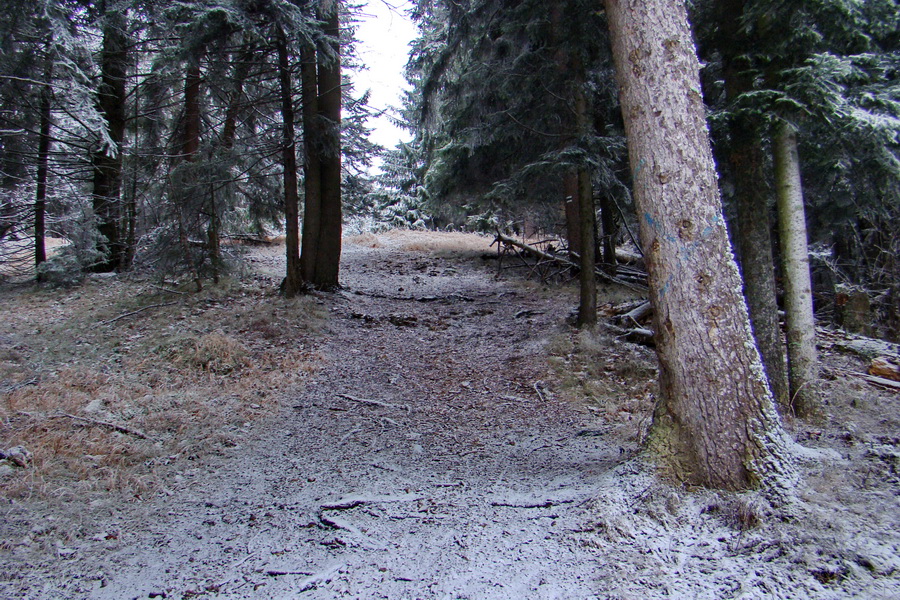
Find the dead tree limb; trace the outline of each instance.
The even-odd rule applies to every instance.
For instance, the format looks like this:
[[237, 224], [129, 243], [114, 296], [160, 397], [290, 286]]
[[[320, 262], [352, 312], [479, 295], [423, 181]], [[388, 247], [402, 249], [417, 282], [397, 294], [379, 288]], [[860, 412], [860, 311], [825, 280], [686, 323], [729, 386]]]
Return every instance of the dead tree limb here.
[[141, 439], [152, 440], [148, 435], [138, 430], [122, 425], [79, 416], [68, 413], [57, 413], [59, 414], [49, 416], [46, 418], [67, 418], [88, 423], [93, 425], [105, 427], [119, 432], [137, 437]]
[[391, 404], [371, 399], [359, 398], [346, 394], [337, 394], [338, 397], [355, 402], [375, 406], [386, 408], [406, 410], [408, 413], [411, 410], [408, 406]]
[[176, 302], [168, 302], [166, 303], [162, 303], [150, 305], [141, 308], [131, 312], [125, 313], [114, 318], [109, 320], [100, 322], [101, 325], [108, 325], [113, 323], [121, 319], [138, 314], [149, 309], [170, 306], [178, 303]]

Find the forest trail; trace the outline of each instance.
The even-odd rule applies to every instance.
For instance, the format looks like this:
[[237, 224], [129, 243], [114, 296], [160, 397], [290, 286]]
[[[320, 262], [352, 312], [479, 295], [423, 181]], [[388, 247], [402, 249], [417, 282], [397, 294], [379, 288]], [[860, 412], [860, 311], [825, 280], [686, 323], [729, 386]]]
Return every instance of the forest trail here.
[[[175, 306], [144, 295], [141, 320], [119, 318], [136, 310], [113, 299], [134, 292], [134, 282], [93, 282], [75, 291], [41, 292], [21, 299], [5, 357], [21, 351], [23, 364], [41, 360], [64, 373], [7, 398], [10, 422], [47, 423], [13, 411], [48, 395], [85, 415], [83, 404], [106, 406], [111, 416], [160, 437], [173, 422], [184, 429], [156, 454], [142, 454], [150, 443], [103, 427], [68, 429], [75, 455], [42, 447], [44, 480], [14, 488], [17, 478], [30, 475], [6, 466], [3, 481], [19, 492], [4, 499], [0, 531], [0, 597], [35, 600], [226, 599], [548, 599], [897, 598], [900, 591], [900, 482], [895, 393], [875, 393], [858, 379], [837, 376], [827, 382], [828, 425], [795, 424], [805, 482], [794, 504], [775, 509], [759, 496], [679, 488], [659, 479], [634, 451], [653, 404], [653, 353], [601, 332], [579, 334], [565, 323], [576, 297], [570, 287], [542, 287], [517, 278], [496, 279], [495, 263], [482, 260], [490, 240], [458, 234], [394, 232], [348, 241], [343, 259], [342, 290], [292, 301], [273, 293], [284, 270], [281, 247], [254, 249], [247, 256], [253, 272], [222, 296], [183, 295]], [[114, 372], [107, 383], [93, 372], [114, 363], [123, 373], [149, 359], [155, 369], [139, 375], [145, 379], [197, 369], [170, 352], [211, 336], [229, 339], [260, 363], [224, 375], [202, 370], [152, 392]], [[113, 489], [103, 489], [92, 439], [107, 453], [134, 452]], [[168, 406], [201, 413], [212, 405], [230, 416], [161, 419]], [[825, 352], [833, 374], [860, 370], [861, 360]], [[76, 344], [53, 361], [50, 345], [71, 330]], [[92, 334], [75, 323], [115, 323]], [[66, 469], [85, 468], [81, 489]], [[606, 301], [622, 300], [607, 288]], [[142, 475], [155, 483], [140, 489]]]
[[550, 388], [544, 346], [563, 319], [560, 298], [496, 280], [492, 268], [479, 267], [478, 261], [437, 261], [426, 254], [351, 246], [345, 249], [342, 292], [320, 296], [331, 312], [316, 348], [323, 360], [321, 368], [294, 397], [287, 398], [273, 426], [259, 438], [185, 474], [186, 484], [163, 501], [153, 502], [151, 514], [128, 526], [117, 550], [91, 557], [94, 587], [85, 597], [114, 599], [159, 597], [274, 598], [361, 598], [590, 598], [597, 557], [573, 538], [597, 482], [621, 453], [595, 436], [577, 435], [591, 426], [587, 414], [556, 400]]

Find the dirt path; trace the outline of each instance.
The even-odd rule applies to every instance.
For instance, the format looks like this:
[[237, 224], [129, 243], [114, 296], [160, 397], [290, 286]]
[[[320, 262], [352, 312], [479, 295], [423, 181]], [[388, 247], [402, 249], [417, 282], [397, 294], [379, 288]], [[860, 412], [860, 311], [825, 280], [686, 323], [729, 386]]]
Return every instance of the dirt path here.
[[591, 425], [585, 414], [555, 400], [546, 381], [548, 366], [541, 350], [560, 319], [558, 302], [494, 280], [490, 270], [388, 249], [373, 251], [350, 246], [344, 258], [346, 290], [322, 298], [331, 311], [319, 351], [325, 362], [305, 388], [284, 405], [275, 424], [261, 439], [179, 476], [172, 497], [153, 503], [142, 524], [121, 522], [129, 513], [112, 508], [104, 525], [112, 541], [101, 543], [64, 565], [71, 578], [48, 583], [48, 595], [117, 599], [157, 597], [292, 598], [302, 591], [310, 598], [590, 598], [596, 558], [571, 538], [597, 480], [619, 456], [619, 450], [575, 434]]

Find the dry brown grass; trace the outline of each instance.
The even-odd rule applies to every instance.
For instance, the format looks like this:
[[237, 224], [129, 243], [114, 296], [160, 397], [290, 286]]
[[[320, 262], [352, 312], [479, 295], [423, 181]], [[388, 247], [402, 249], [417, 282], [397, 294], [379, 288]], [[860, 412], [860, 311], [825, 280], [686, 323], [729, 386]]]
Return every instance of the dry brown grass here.
[[[65, 498], [88, 492], [120, 492], [140, 497], [162, 486], [161, 470], [182, 460], [216, 452], [240, 442], [254, 423], [274, 416], [280, 397], [300, 386], [322, 360], [312, 348], [325, 314], [313, 298], [283, 299], [273, 293], [274, 286], [234, 282], [196, 294], [172, 295], [146, 284], [117, 280], [92, 280], [73, 290], [0, 289], [0, 320], [8, 326], [0, 338], [0, 449], [21, 445], [33, 453], [32, 466], [0, 476], [0, 493], [14, 498], [33, 495]], [[145, 306], [175, 302], [106, 324], [110, 319]], [[103, 423], [121, 426], [121, 432]]]
[[610, 335], [590, 330], [582, 330], [558, 335], [548, 346], [549, 361], [554, 370], [561, 395], [569, 401], [585, 407], [604, 421], [623, 441], [636, 446], [642, 439], [649, 425], [657, 388], [656, 362], [650, 349], [617, 340]]

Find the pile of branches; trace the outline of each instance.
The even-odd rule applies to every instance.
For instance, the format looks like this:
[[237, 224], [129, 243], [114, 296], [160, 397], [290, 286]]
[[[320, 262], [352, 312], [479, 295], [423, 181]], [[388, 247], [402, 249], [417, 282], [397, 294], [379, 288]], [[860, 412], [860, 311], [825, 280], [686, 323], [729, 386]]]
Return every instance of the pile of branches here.
[[[576, 278], [580, 269], [578, 254], [568, 250], [562, 241], [554, 238], [528, 243], [517, 240], [497, 230], [492, 245], [497, 245], [498, 259], [498, 270], [507, 269], [526, 269], [528, 278], [535, 278], [544, 283]], [[647, 294], [647, 274], [640, 266], [641, 256], [622, 250], [617, 250], [617, 264], [613, 266], [599, 265], [595, 268], [595, 274], [600, 280], [626, 287], [642, 294]]]

